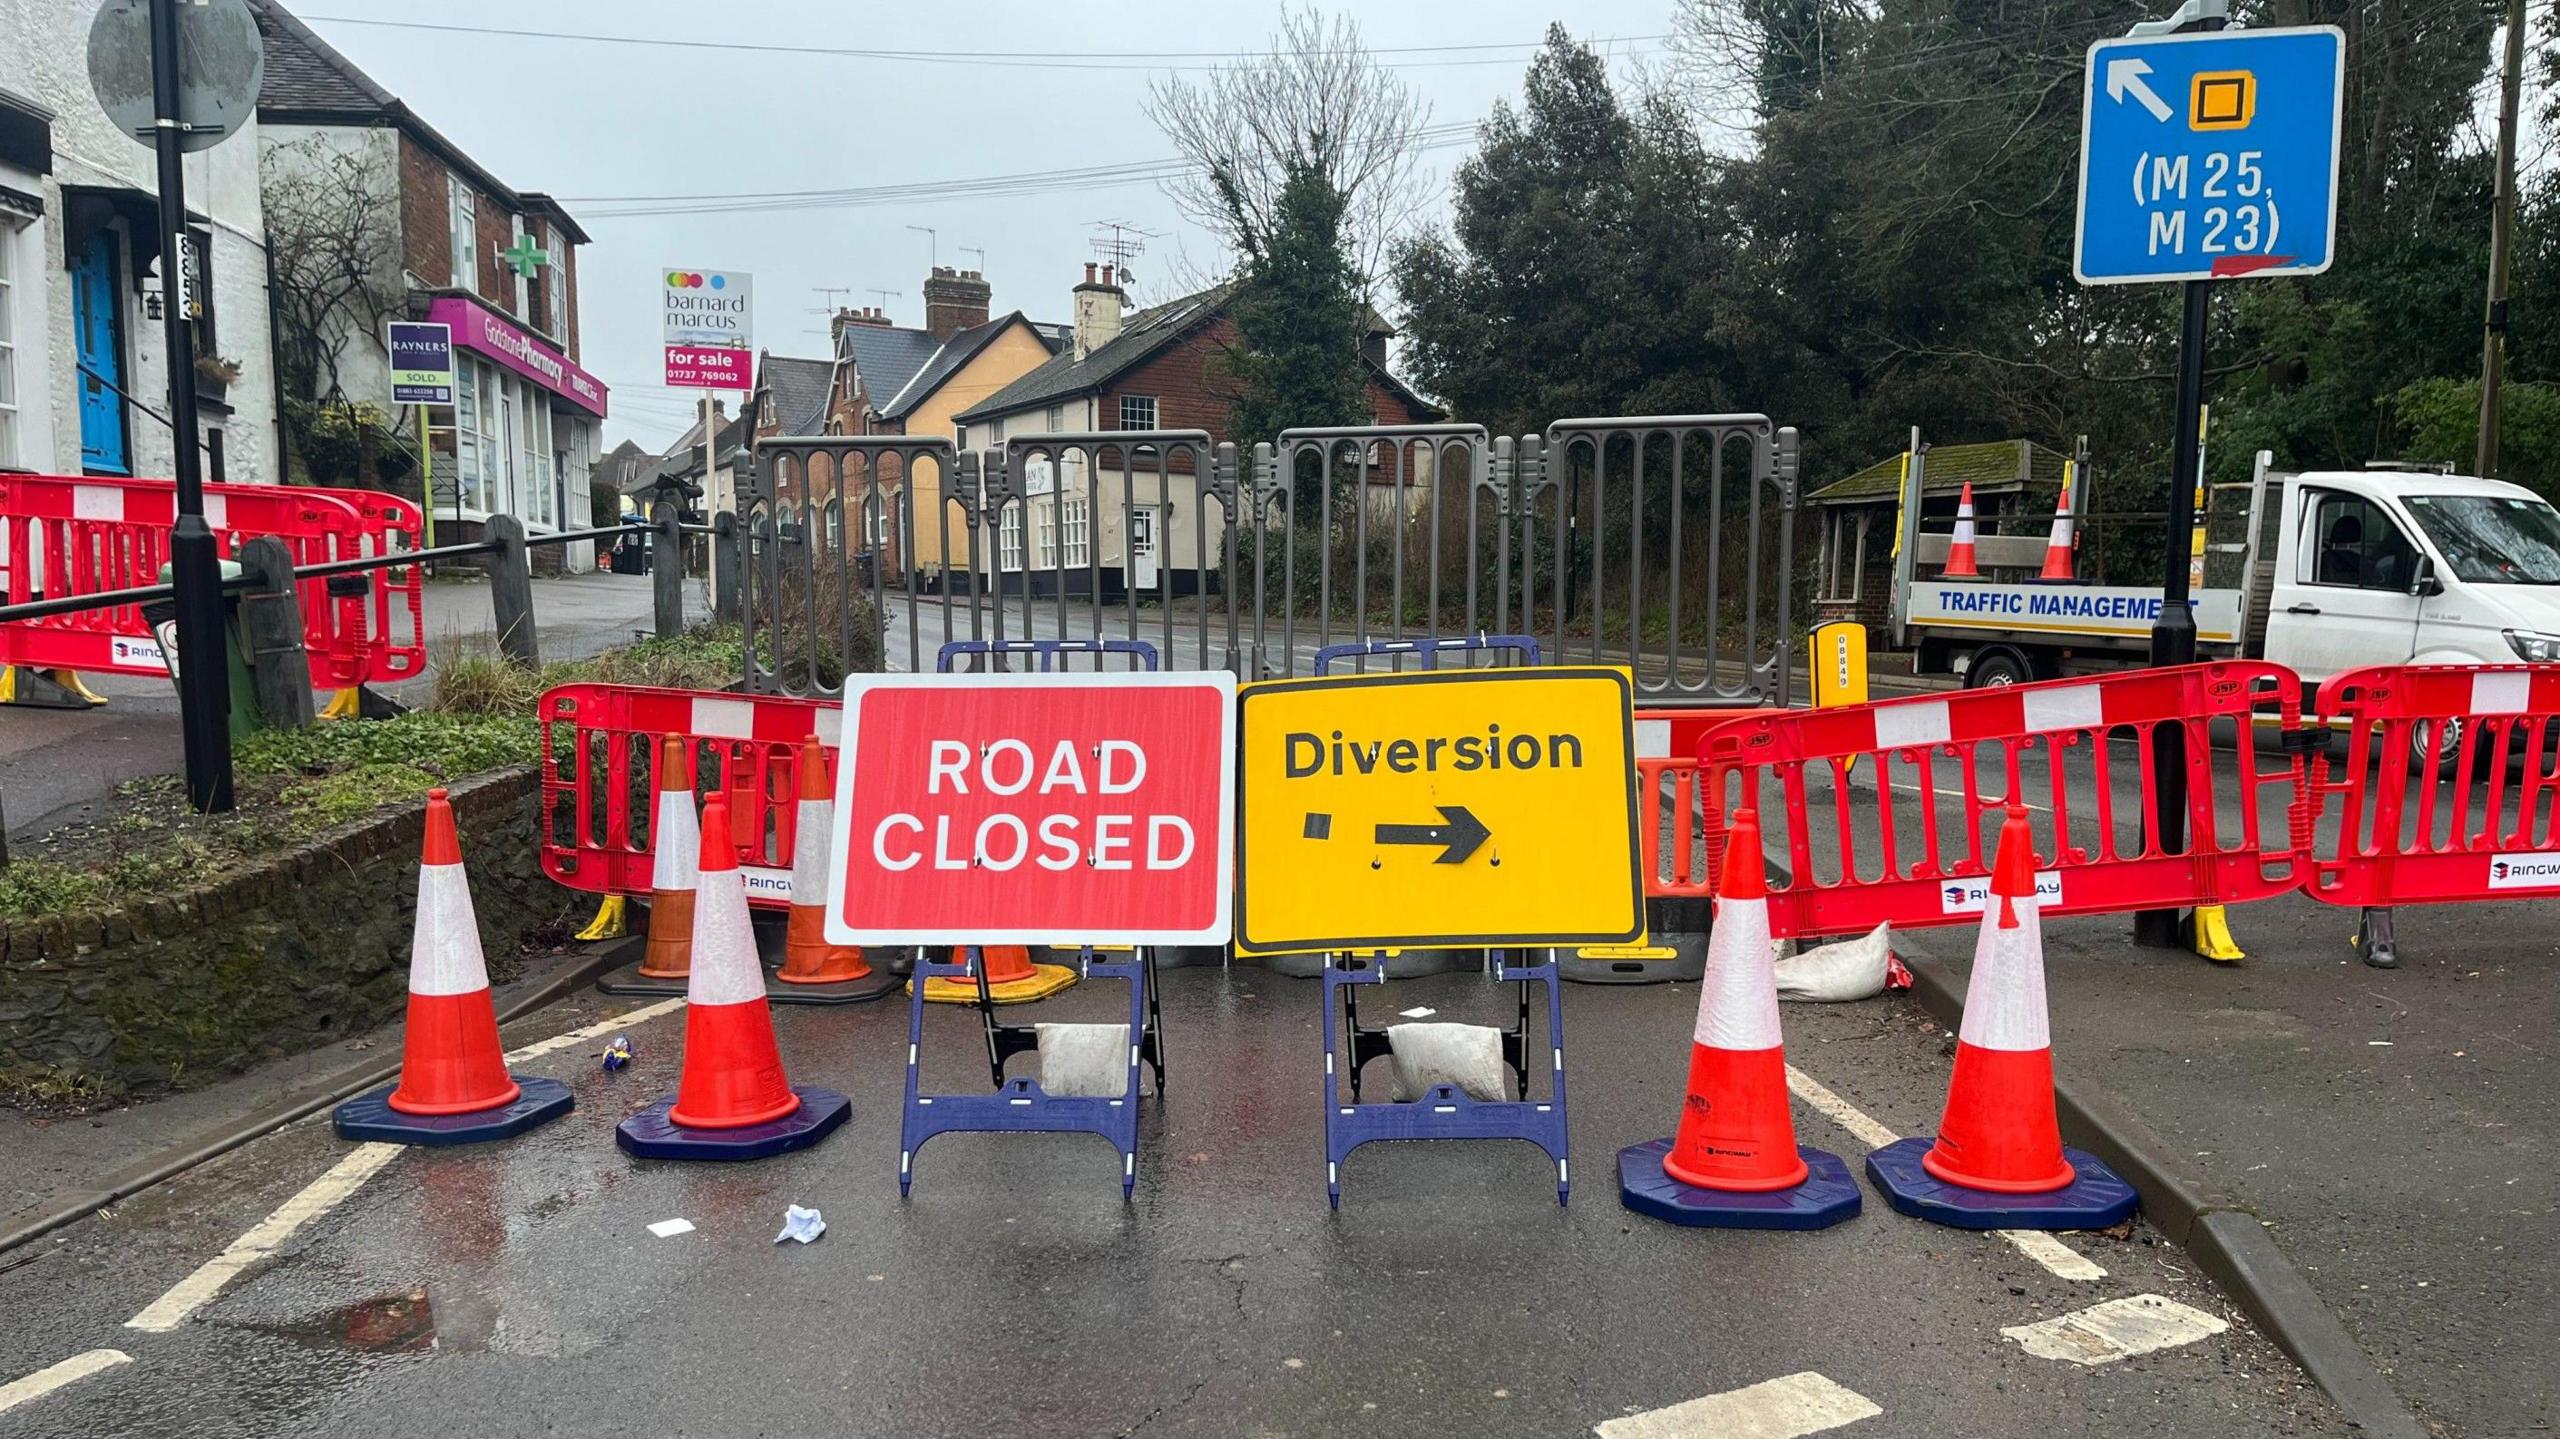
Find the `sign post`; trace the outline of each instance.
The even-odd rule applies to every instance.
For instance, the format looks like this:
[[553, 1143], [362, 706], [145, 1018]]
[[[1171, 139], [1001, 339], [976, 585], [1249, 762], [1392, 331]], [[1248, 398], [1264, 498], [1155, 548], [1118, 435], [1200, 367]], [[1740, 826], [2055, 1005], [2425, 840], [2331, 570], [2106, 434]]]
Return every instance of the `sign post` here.
[[[662, 276], [661, 303], [666, 386], [703, 389], [700, 410], [704, 500], [708, 511], [720, 508], [715, 483], [718, 437], [712, 392], [719, 390], [751, 391], [753, 370], [751, 278], [747, 273], [669, 268]], [[712, 562], [715, 570], [724, 561], [715, 553]]]
[[1621, 667], [1554, 667], [1513, 670], [1447, 670], [1278, 681], [1245, 686], [1239, 699], [1238, 949], [1265, 954], [1420, 946], [1521, 947], [1638, 943], [1645, 931], [1631, 719], [1632, 679]]
[[451, 325], [430, 322], [390, 321], [387, 327], [386, 341], [393, 405], [415, 405], [419, 437], [425, 548], [436, 548], [432, 439], [429, 406], [455, 404], [456, 377]]
[[[2091, 45], [2084, 82], [2084, 128], [2074, 256], [2075, 275], [2084, 285], [2182, 281], [2184, 292], [2162, 607], [2151, 638], [2152, 665], [2192, 663], [2196, 647], [2188, 550], [2201, 457], [2202, 389], [2210, 284], [2225, 279], [2322, 273], [2334, 257], [2345, 50], [2343, 31], [2331, 26], [2235, 31], [2223, 30], [2228, 4], [2191, 2], [2180, 14], [2200, 27], [2190, 33], [2151, 33], [2158, 25]], [[2164, 732], [2153, 785], [2162, 847], [2173, 852], [2185, 844], [2186, 769], [2182, 735]], [[2160, 910], [2137, 915], [2137, 941], [2174, 948], [2180, 915]]]

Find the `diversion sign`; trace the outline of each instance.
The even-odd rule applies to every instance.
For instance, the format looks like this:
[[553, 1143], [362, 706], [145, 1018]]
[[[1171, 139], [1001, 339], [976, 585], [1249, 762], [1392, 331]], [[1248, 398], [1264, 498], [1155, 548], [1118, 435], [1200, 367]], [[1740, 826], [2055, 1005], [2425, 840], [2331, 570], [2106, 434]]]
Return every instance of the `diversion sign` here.
[[[2012, 585], [1971, 582], [1918, 581], [1913, 584], [1906, 619], [1909, 625], [2147, 639], [2160, 613], [2163, 598], [2157, 588], [2050, 584]], [[2200, 642], [2230, 644], [2237, 635], [2240, 596], [2236, 590], [2200, 590], [2190, 598]]]

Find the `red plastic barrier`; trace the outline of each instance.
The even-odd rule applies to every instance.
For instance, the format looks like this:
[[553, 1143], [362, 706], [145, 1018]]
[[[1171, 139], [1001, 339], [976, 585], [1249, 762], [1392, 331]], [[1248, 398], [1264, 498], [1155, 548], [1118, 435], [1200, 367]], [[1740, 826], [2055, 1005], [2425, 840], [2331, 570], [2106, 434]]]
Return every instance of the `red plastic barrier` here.
[[[2317, 691], [2317, 711], [2347, 732], [2347, 761], [2334, 773], [2325, 749], [2313, 763], [2311, 787], [2323, 818], [2335, 813], [2337, 828], [2304, 888], [2312, 897], [2337, 905], [2385, 907], [2401, 904], [2551, 897], [2560, 891], [2560, 766], [2553, 763], [2554, 738], [2560, 738], [2560, 665], [2375, 666], [2334, 676]], [[2451, 754], [2440, 766], [2419, 756], [2442, 740], [2452, 730]]]
[[544, 873], [563, 886], [601, 894], [646, 895], [651, 887], [650, 823], [657, 741], [670, 733], [691, 741], [698, 794], [717, 788], [727, 796], [730, 826], [752, 903], [786, 907], [796, 838], [796, 747], [814, 731], [829, 751], [835, 747], [842, 706], [834, 701], [599, 684], [571, 684], [548, 690], [540, 701], [541, 862]]
[[1710, 896], [1714, 867], [1702, 828], [1693, 818], [1699, 813], [1699, 744], [1707, 732], [1727, 720], [1753, 711], [1746, 709], [1639, 709], [1633, 714], [1640, 801], [1647, 808], [1640, 825], [1645, 892], [1648, 898], [1700, 898]]
[[[2307, 873], [2310, 815], [2302, 755], [2288, 748], [2271, 757], [2250, 743], [2214, 754], [2212, 732], [2265, 720], [2292, 731], [2300, 724], [2299, 680], [2283, 666], [2233, 662], [1971, 691], [1821, 711], [1760, 711], [1719, 725], [1703, 739], [1709, 850], [1720, 851], [1725, 812], [1748, 796], [1759, 806], [1764, 834], [1783, 837], [1789, 877], [1770, 891], [1775, 932], [1803, 936], [1861, 933], [1884, 921], [1905, 928], [1970, 922], [1980, 913], [1999, 819], [2012, 798], [2029, 805], [2045, 912], [2067, 915], [2243, 902], [2295, 889]], [[2187, 844], [2174, 852], [2158, 846], [2151, 784], [2162, 733], [2183, 734], [2188, 781]], [[1817, 860], [1814, 832], [1830, 841]]]
[[[169, 531], [176, 515], [174, 482], [115, 478], [0, 475], [0, 595], [9, 603], [155, 585], [168, 558]], [[384, 494], [296, 486], [208, 485], [205, 515], [226, 558], [257, 536], [280, 537], [298, 565], [409, 549], [422, 520], [414, 504]], [[314, 687], [333, 688], [411, 678], [424, 668], [421, 576], [415, 567], [372, 572], [363, 590], [341, 580], [346, 593], [333, 595], [329, 579], [304, 580], [298, 587]], [[158, 641], [137, 606], [121, 606], [0, 624], [0, 663], [99, 672], [166, 672]]]

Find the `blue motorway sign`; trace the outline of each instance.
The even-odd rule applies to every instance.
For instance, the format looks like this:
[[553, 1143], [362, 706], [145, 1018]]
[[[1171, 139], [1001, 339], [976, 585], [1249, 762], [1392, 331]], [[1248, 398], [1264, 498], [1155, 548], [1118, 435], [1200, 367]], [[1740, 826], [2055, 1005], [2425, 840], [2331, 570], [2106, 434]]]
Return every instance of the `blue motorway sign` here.
[[2101, 284], [2320, 273], [2333, 261], [2345, 38], [2337, 27], [2320, 26], [2109, 39], [2091, 45], [2085, 79], [2083, 141], [2074, 270], [2082, 284]]

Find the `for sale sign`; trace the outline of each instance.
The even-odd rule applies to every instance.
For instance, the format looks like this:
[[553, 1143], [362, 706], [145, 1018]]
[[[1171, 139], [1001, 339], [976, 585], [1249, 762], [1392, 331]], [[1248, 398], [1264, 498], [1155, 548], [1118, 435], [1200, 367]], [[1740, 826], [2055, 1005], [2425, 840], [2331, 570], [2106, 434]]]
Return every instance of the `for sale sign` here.
[[844, 704], [831, 856], [838, 878], [826, 917], [829, 939], [842, 944], [1010, 943], [1221, 944], [1231, 929], [1234, 682], [1226, 673], [849, 676]]
[[672, 268], [662, 274], [662, 341], [665, 352], [665, 385], [674, 386], [742, 390], [752, 388], [751, 277], [745, 273]]

